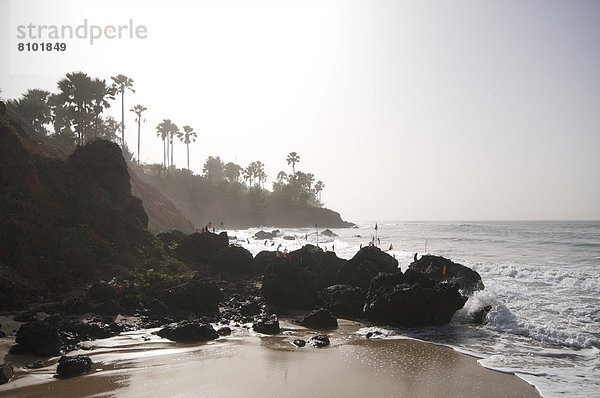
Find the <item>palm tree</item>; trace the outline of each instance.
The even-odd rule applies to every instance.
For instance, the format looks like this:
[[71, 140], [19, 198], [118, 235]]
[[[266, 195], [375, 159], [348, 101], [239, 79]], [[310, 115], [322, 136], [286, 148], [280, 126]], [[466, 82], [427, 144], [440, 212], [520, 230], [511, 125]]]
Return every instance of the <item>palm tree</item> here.
[[190, 169], [189, 164], [189, 145], [191, 142], [195, 142], [197, 135], [190, 126], [187, 125], [183, 127], [184, 132], [180, 137], [187, 147], [187, 167], [188, 171]]
[[164, 119], [161, 123], [157, 125], [156, 130], [157, 130], [157, 134], [163, 141], [163, 164], [166, 169], [169, 163], [168, 162], [168, 156], [169, 152], [168, 141], [169, 135], [172, 129], [173, 124], [170, 119]]
[[224, 173], [225, 177], [230, 181], [228, 182], [238, 182], [240, 174], [241, 170], [242, 172], [242, 167], [232, 162], [228, 162], [225, 166], [224, 169]]
[[33, 126], [37, 133], [45, 136], [48, 132], [44, 126], [52, 122], [52, 107], [51, 101], [52, 97], [49, 91], [37, 89], [30, 89], [17, 100], [8, 101], [10, 105], [14, 107], [15, 111], [27, 120]]
[[170, 136], [170, 144], [171, 156], [170, 160], [171, 162], [170, 166], [173, 167], [174, 165], [174, 156], [173, 152], [174, 144], [174, 136], [176, 136], [180, 139], [182, 134], [181, 134], [179, 129], [178, 126], [173, 123], [172, 123], [170, 127], [170, 132], [169, 130]]
[[317, 181], [314, 188], [315, 192], [318, 196], [319, 201], [321, 201], [321, 193], [323, 190], [325, 186], [325, 185], [321, 180]]
[[293, 172], [294, 175], [295, 173], [295, 164], [300, 162], [300, 156], [295, 152], [290, 152], [286, 159], [287, 161], [287, 165], [292, 164]]
[[64, 108], [65, 115], [70, 114], [74, 117], [73, 123], [76, 127], [78, 145], [83, 145], [85, 138], [85, 131], [89, 125], [93, 117], [94, 105], [101, 106], [105, 106], [101, 100], [99, 103], [96, 93], [99, 85], [92, 80], [88, 75], [82, 72], [66, 73], [66, 77], [58, 82], [59, 93], [57, 97], [57, 106]]
[[147, 108], [143, 106], [138, 104], [133, 107], [133, 108], [129, 110], [133, 112], [136, 114], [136, 121], [138, 125], [138, 135], [137, 156], [137, 161], [139, 167], [140, 161], [140, 137], [142, 113], [147, 110]]
[[134, 93], [133, 84], [134, 80], [124, 75], [120, 74], [119, 75], [110, 77], [113, 81], [113, 87], [116, 93], [120, 93], [122, 101], [122, 112], [121, 131], [122, 136], [121, 138], [123, 146], [125, 144], [124, 135], [125, 128], [124, 117], [124, 94], [127, 89]]

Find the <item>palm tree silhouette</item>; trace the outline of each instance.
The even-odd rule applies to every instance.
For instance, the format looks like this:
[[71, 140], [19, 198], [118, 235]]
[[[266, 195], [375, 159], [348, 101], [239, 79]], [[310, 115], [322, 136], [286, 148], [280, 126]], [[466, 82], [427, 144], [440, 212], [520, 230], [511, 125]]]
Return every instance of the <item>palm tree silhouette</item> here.
[[295, 152], [290, 152], [286, 159], [287, 161], [287, 165], [292, 164], [293, 172], [294, 175], [295, 173], [295, 164], [300, 162], [300, 156]]
[[172, 142], [172, 137], [175, 131], [179, 131], [177, 127], [170, 119], [164, 119], [161, 123], [157, 125], [156, 130], [157, 130], [157, 134], [163, 141], [163, 164], [166, 169], [169, 165], [169, 138], [171, 138], [171, 144]]
[[321, 201], [321, 193], [323, 190], [325, 186], [325, 185], [321, 180], [317, 181], [314, 188], [315, 192], [318, 196], [319, 201]]
[[195, 142], [197, 135], [193, 130], [193, 128], [187, 125], [183, 127], [184, 133], [179, 136], [186, 145], [187, 149], [187, 167], [188, 171], [190, 169], [189, 164], [189, 145], [191, 142]]
[[140, 161], [140, 139], [141, 133], [140, 135], [141, 127], [141, 117], [143, 113], [147, 110], [147, 108], [143, 106], [138, 104], [133, 107], [130, 111], [135, 113], [136, 115], [136, 121], [138, 125], [138, 135], [137, 156], [137, 163], [139, 167]]
[[122, 145], [125, 145], [124, 134], [125, 129], [124, 116], [124, 94], [127, 89], [134, 93], [133, 84], [134, 80], [124, 75], [120, 74], [119, 75], [110, 77], [113, 81], [113, 87], [116, 93], [120, 93], [122, 101], [122, 113], [121, 130], [122, 138], [121, 136]]

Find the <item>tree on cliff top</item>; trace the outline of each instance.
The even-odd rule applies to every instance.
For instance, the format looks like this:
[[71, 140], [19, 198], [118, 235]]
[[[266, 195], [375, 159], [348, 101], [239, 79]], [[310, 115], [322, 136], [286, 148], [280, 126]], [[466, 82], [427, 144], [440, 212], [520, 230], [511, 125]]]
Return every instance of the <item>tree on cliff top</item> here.
[[295, 175], [296, 174], [295, 169], [295, 164], [300, 162], [300, 156], [295, 152], [290, 152], [287, 157], [286, 160], [288, 165], [291, 164], [292, 166], [293, 171], [293, 175]]
[[39, 89], [29, 89], [20, 99], [9, 101], [9, 103], [15, 110], [19, 114], [32, 124], [37, 133], [43, 135], [47, 135], [48, 131], [44, 126], [52, 122], [51, 97], [50, 92]]
[[189, 164], [189, 145], [191, 142], [195, 142], [197, 135], [193, 130], [193, 128], [187, 125], [183, 127], [184, 132], [180, 137], [182, 140], [186, 145], [187, 151], [187, 167], [188, 171], [190, 169]]
[[136, 121], [138, 125], [138, 129], [137, 156], [137, 163], [139, 167], [140, 161], [140, 151], [141, 121], [141, 117], [143, 113], [147, 110], [147, 108], [143, 106], [138, 104], [133, 107], [130, 111], [135, 113], [136, 115]]
[[124, 137], [125, 126], [124, 119], [124, 94], [126, 90], [128, 90], [134, 93], [133, 84], [134, 83], [133, 79], [121, 74], [111, 77], [113, 84], [112, 86], [116, 93], [121, 94], [122, 108], [121, 134], [122, 146], [125, 142]]

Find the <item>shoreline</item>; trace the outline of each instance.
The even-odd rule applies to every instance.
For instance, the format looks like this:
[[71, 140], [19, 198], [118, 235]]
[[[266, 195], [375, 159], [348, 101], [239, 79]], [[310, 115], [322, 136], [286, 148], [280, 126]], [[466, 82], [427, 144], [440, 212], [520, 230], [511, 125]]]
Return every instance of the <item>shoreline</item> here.
[[[90, 356], [95, 363], [88, 375], [62, 380], [53, 378], [58, 357], [50, 358], [48, 366], [34, 370], [15, 367], [15, 377], [7, 384], [0, 386], [0, 394], [9, 397], [109, 396], [140, 397], [151, 391], [158, 396], [206, 396], [217, 397], [240, 396], [255, 397], [352, 396], [436, 396], [541, 397], [536, 388], [515, 375], [488, 369], [479, 364], [476, 357], [457, 351], [451, 347], [409, 338], [367, 339], [354, 332], [365, 325], [340, 319], [340, 328], [328, 332], [332, 345], [324, 348], [305, 347], [299, 348], [290, 343], [296, 338], [307, 339], [318, 331], [297, 325], [288, 317], [282, 320], [282, 334], [275, 336], [260, 335], [243, 328], [234, 328], [233, 334], [208, 343], [192, 344], [175, 343], [151, 334], [152, 329], [127, 332], [111, 338], [86, 342], [82, 344], [93, 349], [75, 351], [68, 355], [83, 353]], [[8, 345], [3, 343], [0, 349], [6, 349]]]

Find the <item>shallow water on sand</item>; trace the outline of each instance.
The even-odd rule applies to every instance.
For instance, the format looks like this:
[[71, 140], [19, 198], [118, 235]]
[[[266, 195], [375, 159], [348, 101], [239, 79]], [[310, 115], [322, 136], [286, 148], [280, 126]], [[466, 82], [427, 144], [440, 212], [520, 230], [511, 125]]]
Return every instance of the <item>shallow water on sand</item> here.
[[29, 371], [19, 370], [16, 379], [0, 388], [0, 395], [8, 397], [59, 397], [70, 396], [107, 397], [111, 396], [126, 397], [168, 396], [179, 397], [303, 397], [332, 396], [336, 397], [445, 396], [536, 397], [536, 389], [512, 375], [491, 371], [479, 366], [475, 359], [445, 347], [426, 344], [411, 339], [393, 340], [368, 340], [355, 333], [361, 326], [345, 320], [339, 329], [329, 333], [332, 343], [330, 347], [316, 348], [309, 346], [298, 348], [290, 343], [296, 338], [308, 338], [316, 332], [290, 323], [283, 323], [283, 336], [262, 336], [243, 328], [235, 329], [232, 336], [201, 344], [181, 344], [168, 341], [145, 331], [129, 332], [117, 337], [87, 343], [96, 348], [84, 352], [94, 360], [93, 370], [88, 375], [65, 380], [53, 379], [56, 358], [45, 368]]

